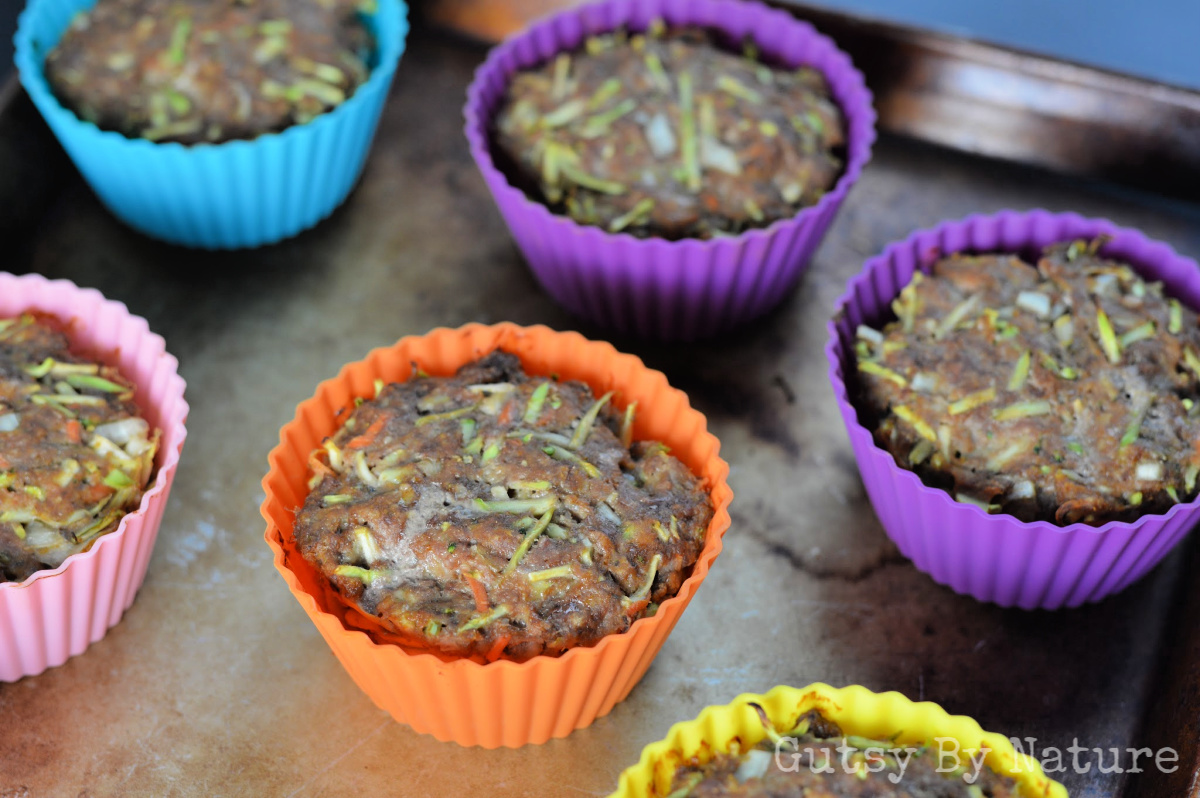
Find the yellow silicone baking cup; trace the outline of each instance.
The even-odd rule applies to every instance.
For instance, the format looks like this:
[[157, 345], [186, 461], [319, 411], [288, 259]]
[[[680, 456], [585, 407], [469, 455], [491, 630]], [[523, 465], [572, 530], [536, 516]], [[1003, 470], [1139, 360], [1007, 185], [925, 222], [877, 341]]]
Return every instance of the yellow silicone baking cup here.
[[960, 762], [986, 748], [985, 764], [995, 772], [1014, 778], [1022, 798], [1067, 798], [1067, 791], [1061, 784], [1047, 777], [1036, 759], [1016, 752], [1009, 740], [1000, 734], [985, 732], [973, 718], [948, 714], [941, 706], [931, 702], [914, 702], [897, 692], [876, 693], [856, 684], [839, 689], [820, 682], [801, 688], [779, 686], [764, 694], [743, 694], [727, 705], [706, 707], [696, 719], [674, 724], [664, 739], [644, 747], [639, 762], [622, 772], [617, 789], [609, 798], [662, 798], [670, 793], [671, 781], [678, 767], [695, 756], [703, 763], [719, 752], [727, 752], [735, 739], [744, 750], [760, 742], [767, 735], [751, 702], [761, 705], [776, 728], [785, 729], [804, 713], [816, 709], [841, 727], [844, 733], [875, 739], [893, 739], [900, 744], [923, 744], [939, 738], [952, 738], [960, 744]]

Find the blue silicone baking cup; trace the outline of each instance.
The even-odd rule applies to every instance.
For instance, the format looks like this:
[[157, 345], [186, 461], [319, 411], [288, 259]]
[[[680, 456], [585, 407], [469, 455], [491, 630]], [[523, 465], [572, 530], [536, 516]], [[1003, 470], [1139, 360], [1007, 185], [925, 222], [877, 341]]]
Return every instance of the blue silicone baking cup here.
[[362, 171], [408, 32], [407, 7], [402, 0], [378, 0], [376, 11], [363, 17], [377, 42], [370, 77], [345, 103], [305, 124], [249, 140], [189, 146], [129, 138], [80, 119], [57, 100], [44, 77], [44, 61], [77, 13], [93, 6], [96, 0], [31, 0], [20, 17], [15, 38], [16, 62], [23, 86], [91, 188], [116, 217], [147, 235], [184, 246], [212, 249], [250, 248], [283, 240], [319, 223], [344, 201]]

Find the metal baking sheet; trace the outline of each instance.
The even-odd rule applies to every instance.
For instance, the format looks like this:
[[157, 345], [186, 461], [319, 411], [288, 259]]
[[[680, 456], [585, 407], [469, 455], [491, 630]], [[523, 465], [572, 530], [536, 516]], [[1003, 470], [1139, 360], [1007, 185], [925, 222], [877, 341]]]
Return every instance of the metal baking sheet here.
[[279, 428], [320, 381], [373, 348], [440, 325], [511, 320], [605, 336], [567, 316], [541, 292], [523, 264], [469, 157], [461, 132], [464, 91], [484, 50], [417, 28], [405, 55], [364, 178], [345, 206], [318, 228], [273, 248], [237, 253], [187, 252], [148, 240], [115, 221], [68, 166], [24, 96], [13, 90], [0, 112], [0, 266], [74, 280], [125, 302], [165, 337], [189, 384], [190, 433], [146, 583], [122, 623], [83, 655], [39, 676], [0, 686], [0, 796], [444, 796], [607, 795], [644, 745], [663, 736], [671, 724], [741, 693], [817, 681], [891, 689], [973, 716], [987, 729], [1057, 747], [1126, 748], [1151, 740], [1180, 749], [1182, 769], [1173, 775], [1061, 773], [1073, 796], [1179, 795], [1194, 770], [1197, 720], [1197, 551], [1180, 548], [1143, 581], [1099, 605], [1054, 613], [1005, 610], [956, 595], [918, 572], [890, 545], [866, 500], [826, 376], [825, 324], [837, 297], [864, 259], [915, 228], [978, 211], [1039, 206], [1107, 217], [1200, 255], [1200, 209], [884, 137], [804, 279], [772, 315], [729, 337], [690, 346], [614, 340], [664, 372], [706, 413], [732, 467], [733, 521], [721, 557], [642, 683], [608, 716], [565, 739], [517, 750], [466, 749], [414, 733], [375, 708], [348, 678], [273, 569], [258, 511], [261, 479]]

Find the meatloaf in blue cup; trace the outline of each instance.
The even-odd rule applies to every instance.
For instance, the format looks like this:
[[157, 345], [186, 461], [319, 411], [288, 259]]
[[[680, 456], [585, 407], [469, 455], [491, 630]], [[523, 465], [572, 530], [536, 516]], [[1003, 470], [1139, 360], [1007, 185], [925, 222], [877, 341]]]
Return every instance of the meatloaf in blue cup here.
[[15, 42], [17, 64], [23, 86], [91, 188], [116, 217], [145, 234], [178, 245], [211, 249], [250, 248], [283, 240], [319, 223], [345, 200], [362, 171], [408, 33], [407, 9], [402, 0], [379, 0], [374, 11], [362, 17], [375, 42], [368, 78], [345, 102], [310, 121], [252, 139], [190, 145], [130, 138], [82, 119], [58, 101], [45, 75], [45, 60], [77, 14], [90, 8], [96, 0], [31, 0], [20, 17]]

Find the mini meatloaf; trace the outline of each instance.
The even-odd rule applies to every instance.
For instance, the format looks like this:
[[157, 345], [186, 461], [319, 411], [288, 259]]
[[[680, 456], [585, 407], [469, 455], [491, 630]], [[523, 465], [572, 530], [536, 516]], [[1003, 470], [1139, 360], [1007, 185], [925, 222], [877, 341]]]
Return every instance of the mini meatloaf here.
[[718, 798], [726, 796], [741, 798], [852, 798], [876, 796], [904, 798], [1015, 798], [1018, 794], [1015, 782], [983, 765], [976, 768], [970, 763], [952, 770], [950, 759], [943, 764], [937, 748], [845, 735], [841, 728], [815, 710], [802, 715], [788, 730], [776, 730], [760, 706], [753, 705], [770, 732], [759, 745], [748, 750], [723, 752], [704, 763], [694, 759], [680, 766], [674, 776], [670, 798]]
[[836, 182], [841, 173], [846, 125], [822, 74], [812, 68], [784, 69], [756, 60], [754, 45], [747, 43], [744, 56], [723, 49], [712, 33], [692, 28], [666, 31], [660, 23], [639, 34], [615, 33], [588, 38], [585, 48], [513, 76], [495, 123], [495, 143], [517, 183], [578, 222], [643, 237], [704, 238], [766, 226], [817, 202]]
[[0, 581], [21, 581], [37, 571], [58, 566], [69, 556], [87, 550], [98, 537], [116, 530], [122, 517], [136, 509], [152, 476], [159, 435], [141, 416], [132, 399], [135, 390], [115, 369], [70, 354], [68, 339], [54, 320], [28, 316], [0, 320]]
[[101, 0], [89, 11], [80, 13], [45, 62], [47, 80], [58, 99], [82, 119], [132, 138], [190, 144], [252, 138], [306, 122], [344, 102], [367, 78], [372, 38], [358, 15], [358, 0]]
[[892, 454], [900, 466], [914, 469], [927, 484], [943, 488], [959, 499], [1024, 519], [1099, 525], [1112, 520], [1131, 520], [1195, 498], [1200, 467], [1200, 333], [1196, 313], [1126, 265], [1097, 255], [1100, 240], [1050, 246], [1034, 266], [1012, 255], [951, 256], [935, 264], [930, 275], [917, 274], [892, 305], [898, 319], [879, 330], [860, 326], [856, 344], [858, 405], [878, 444]]
[[661, 442], [630, 442], [635, 406], [618, 413], [607, 394], [597, 399], [584, 383], [526, 376], [515, 355], [494, 353], [445, 378], [419, 376], [401, 384], [379, 385], [378, 397], [355, 408], [341, 429], [314, 454], [312, 490], [296, 517], [295, 538], [302, 555], [322, 573], [343, 598], [403, 641], [450, 655], [523, 660], [538, 654], [556, 654], [622, 631], [678, 591], [702, 549], [712, 509], [705, 487]]

